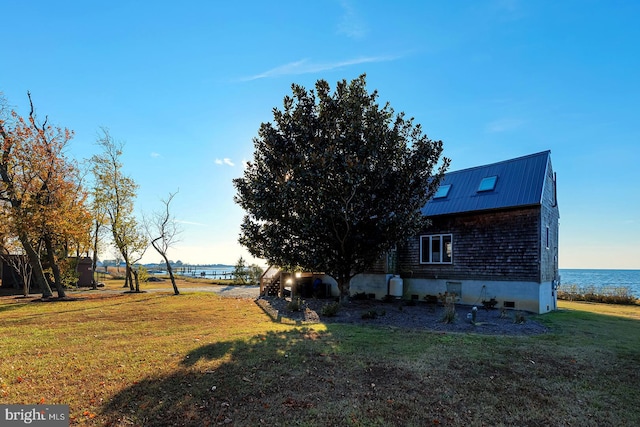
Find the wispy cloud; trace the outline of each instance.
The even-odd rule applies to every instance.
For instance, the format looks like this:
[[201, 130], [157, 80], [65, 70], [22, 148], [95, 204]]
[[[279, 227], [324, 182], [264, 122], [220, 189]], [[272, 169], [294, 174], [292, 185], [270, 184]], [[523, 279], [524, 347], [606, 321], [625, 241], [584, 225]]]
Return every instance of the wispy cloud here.
[[366, 63], [372, 63], [392, 61], [398, 59], [398, 56], [370, 56], [368, 57], [361, 57], [340, 61], [323, 63], [315, 62], [305, 59], [285, 64], [255, 75], [241, 79], [243, 81], [247, 81], [291, 75], [297, 75], [314, 73]]
[[157, 158], [161, 156], [159, 153], [155, 152], [151, 152], [150, 155], [153, 158]]
[[189, 225], [204, 226], [206, 226], [206, 224], [201, 223], [197, 222], [182, 220], [176, 220], [177, 223]]
[[221, 159], [217, 158], [215, 160], [215, 164], [222, 165], [227, 165], [232, 167], [235, 166], [235, 165], [230, 158], [225, 158]]
[[486, 125], [486, 131], [490, 133], [497, 133], [511, 131], [516, 129], [522, 126], [526, 122], [521, 119], [511, 119], [507, 118], [503, 119], [496, 120], [491, 122]]
[[368, 27], [351, 3], [345, 0], [342, 0], [341, 5], [343, 12], [338, 25], [338, 34], [344, 34], [348, 37], [356, 39], [362, 39], [368, 34]]

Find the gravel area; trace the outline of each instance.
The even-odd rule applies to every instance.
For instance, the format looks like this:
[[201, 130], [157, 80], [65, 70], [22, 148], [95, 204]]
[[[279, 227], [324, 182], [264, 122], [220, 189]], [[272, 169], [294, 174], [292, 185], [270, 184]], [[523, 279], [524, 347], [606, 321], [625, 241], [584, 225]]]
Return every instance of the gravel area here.
[[[456, 318], [452, 323], [443, 322], [445, 307], [420, 301], [413, 305], [406, 301], [387, 302], [372, 300], [354, 300], [341, 307], [335, 317], [322, 316], [322, 310], [324, 306], [333, 302], [332, 300], [313, 299], [303, 300], [299, 311], [292, 311], [289, 304], [291, 300], [274, 297], [260, 297], [256, 301], [259, 306], [275, 320], [300, 324], [319, 323], [340, 323], [373, 325], [383, 327], [430, 330], [441, 332], [462, 332], [497, 335], [529, 335], [547, 333], [548, 328], [531, 318], [532, 314], [509, 310], [504, 312], [499, 309], [487, 310], [479, 306], [474, 324], [468, 317], [473, 307], [456, 305]], [[524, 321], [516, 322], [516, 318]]]

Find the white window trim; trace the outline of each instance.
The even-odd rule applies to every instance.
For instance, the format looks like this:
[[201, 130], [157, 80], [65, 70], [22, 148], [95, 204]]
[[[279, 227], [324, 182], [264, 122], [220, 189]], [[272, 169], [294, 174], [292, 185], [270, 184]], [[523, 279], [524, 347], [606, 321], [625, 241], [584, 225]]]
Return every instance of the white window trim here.
[[548, 226], [546, 226], [546, 230], [545, 243], [546, 249], [549, 249], [550, 247], [550, 227]]
[[[430, 265], [441, 264], [448, 265], [453, 264], [453, 235], [449, 233], [441, 234], [422, 235], [419, 237], [420, 241], [420, 245], [419, 262], [421, 264], [432, 264]], [[432, 262], [431, 242], [433, 237], [440, 237], [440, 247], [441, 253], [444, 253], [444, 241], [443, 237], [449, 236], [451, 243], [451, 254], [450, 261]], [[429, 261], [425, 262], [423, 260], [423, 242], [428, 239], [427, 249], [429, 252]]]

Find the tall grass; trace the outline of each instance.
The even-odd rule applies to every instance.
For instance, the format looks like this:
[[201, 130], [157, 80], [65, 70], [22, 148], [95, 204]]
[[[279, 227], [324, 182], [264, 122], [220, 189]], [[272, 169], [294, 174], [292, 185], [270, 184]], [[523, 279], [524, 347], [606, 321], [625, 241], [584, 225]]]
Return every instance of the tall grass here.
[[598, 303], [615, 304], [636, 304], [639, 302], [632, 293], [629, 287], [619, 286], [607, 286], [597, 287], [592, 285], [588, 286], [580, 286], [573, 284], [561, 285], [558, 289], [557, 294], [558, 300], [579, 301], [594, 302]]

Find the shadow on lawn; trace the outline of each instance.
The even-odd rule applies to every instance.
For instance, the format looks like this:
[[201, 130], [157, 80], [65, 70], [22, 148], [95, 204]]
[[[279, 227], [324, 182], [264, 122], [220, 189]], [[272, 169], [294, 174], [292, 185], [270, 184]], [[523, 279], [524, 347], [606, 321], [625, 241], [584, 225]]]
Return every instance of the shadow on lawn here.
[[[124, 389], [102, 406], [99, 420], [103, 425], [176, 426], [243, 425], [487, 425], [495, 424], [516, 425], [598, 425], [640, 421], [640, 416], [633, 408], [640, 396], [637, 385], [636, 347], [623, 349], [617, 355], [610, 350], [604, 359], [595, 360], [581, 355], [582, 345], [556, 344], [557, 339], [546, 340], [538, 337], [491, 338], [493, 345], [487, 348], [486, 337], [470, 337], [464, 334], [442, 335], [407, 333], [408, 340], [422, 337], [425, 354], [412, 363], [382, 356], [374, 349], [353, 350], [352, 343], [344, 344], [354, 334], [371, 333], [365, 338], [375, 343], [391, 332], [372, 328], [361, 331], [349, 326], [327, 324], [325, 332], [302, 327], [257, 335], [248, 340], [228, 341], [201, 346], [184, 355], [179, 367], [169, 375], [147, 378]], [[600, 322], [615, 321], [607, 317], [596, 316]], [[560, 338], [570, 341], [572, 331]], [[548, 320], [554, 324], [562, 314]], [[607, 334], [604, 328], [594, 333]]]
[[225, 424], [236, 425], [344, 425], [361, 420], [366, 426], [371, 424], [366, 420], [385, 420], [385, 424], [399, 425], [408, 420], [434, 421], [430, 410], [410, 408], [401, 400], [407, 398], [415, 403], [424, 396], [429, 380], [408, 368], [400, 368], [391, 362], [358, 367], [358, 372], [353, 372], [353, 356], [345, 363], [330, 332], [318, 332], [304, 327], [283, 332], [272, 332], [256, 336], [248, 341], [231, 341], [202, 346], [185, 355], [180, 368], [167, 376], [145, 379], [121, 391], [102, 407], [100, 420], [107, 425], [199, 426]]
[[330, 335], [306, 329], [295, 329], [284, 332], [271, 332], [255, 336], [248, 340], [230, 341], [200, 346], [183, 357], [181, 367], [168, 376], [149, 378], [132, 385], [114, 396], [102, 409], [102, 419], [106, 425], [145, 425], [162, 426], [234, 424], [239, 425], [260, 425], [266, 421], [268, 425], [276, 425], [297, 409], [312, 409], [318, 403], [302, 402], [300, 395], [310, 393], [330, 393], [329, 376], [320, 387], [317, 381], [300, 381], [299, 374], [292, 374], [292, 370], [299, 369], [302, 356], [308, 362], [317, 364], [317, 360], [329, 357], [332, 343], [321, 338]]

